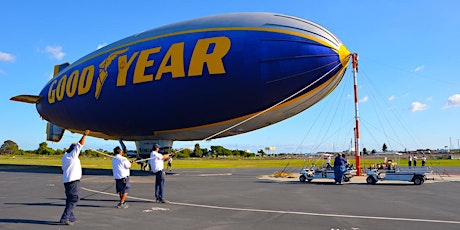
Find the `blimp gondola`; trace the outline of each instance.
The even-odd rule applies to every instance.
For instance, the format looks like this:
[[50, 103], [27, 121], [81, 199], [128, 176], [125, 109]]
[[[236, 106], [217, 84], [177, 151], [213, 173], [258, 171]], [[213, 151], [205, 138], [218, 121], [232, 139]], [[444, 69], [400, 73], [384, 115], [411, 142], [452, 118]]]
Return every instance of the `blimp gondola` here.
[[91, 136], [106, 139], [135, 141], [139, 152], [149, 151], [147, 146], [155, 142], [170, 148], [174, 141], [186, 141], [219, 138], [249, 132], [278, 122], [293, 116], [307, 109], [325, 97], [338, 85], [346, 70], [350, 57], [349, 51], [335, 35], [323, 27], [311, 21], [292, 16], [273, 13], [229, 13], [198, 18], [163, 26], [133, 35], [96, 50], [71, 64], [65, 63], [55, 67], [55, 75], [44, 87], [38, 95], [18, 95], [10, 100], [34, 103], [40, 116], [49, 122], [47, 128], [48, 140], [60, 141], [64, 130], [82, 134], [86, 129], [91, 130]]

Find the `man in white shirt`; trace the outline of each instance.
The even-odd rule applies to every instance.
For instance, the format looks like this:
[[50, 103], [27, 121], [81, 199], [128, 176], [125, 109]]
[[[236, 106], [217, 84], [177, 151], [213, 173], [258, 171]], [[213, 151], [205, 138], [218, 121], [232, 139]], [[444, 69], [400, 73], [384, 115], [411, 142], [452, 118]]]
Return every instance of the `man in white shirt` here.
[[128, 208], [128, 203], [127, 205], [125, 201], [127, 197], [129, 190], [130, 186], [129, 179], [130, 173], [130, 169], [132, 166], [131, 162], [127, 158], [122, 156], [123, 152], [120, 147], [116, 146], [113, 150], [115, 155], [112, 161], [113, 176], [114, 176], [116, 183], [116, 191], [119, 195], [120, 199], [119, 205], [118, 203], [117, 208]]
[[149, 161], [150, 167], [152, 171], [155, 175], [156, 176], [155, 187], [155, 194], [156, 202], [161, 203], [167, 203], [167, 202], [164, 198], [165, 171], [163, 171], [164, 167], [164, 160], [168, 158], [171, 154], [162, 154], [158, 152], [160, 147], [158, 144], [154, 144], [150, 156]]
[[328, 154], [326, 160], [326, 167], [328, 170], [332, 169], [331, 162], [331, 154]]
[[81, 189], [80, 180], [82, 176], [82, 170], [81, 163], [79, 157], [80, 153], [85, 141], [85, 137], [89, 134], [90, 130], [86, 130], [78, 143], [73, 143], [66, 151], [62, 158], [62, 165], [63, 175], [62, 180], [64, 184], [66, 197], [66, 206], [60, 219], [60, 222], [67, 225], [73, 225], [76, 220], [76, 218], [73, 212], [74, 208], [76, 207], [78, 202]]

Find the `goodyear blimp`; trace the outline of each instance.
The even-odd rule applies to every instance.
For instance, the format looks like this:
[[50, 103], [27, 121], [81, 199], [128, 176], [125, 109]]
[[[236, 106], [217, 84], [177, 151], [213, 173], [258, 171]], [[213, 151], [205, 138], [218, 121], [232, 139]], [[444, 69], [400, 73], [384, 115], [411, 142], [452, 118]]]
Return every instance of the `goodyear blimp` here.
[[11, 100], [34, 103], [41, 117], [49, 122], [47, 128], [48, 140], [59, 141], [65, 130], [80, 133], [89, 128], [92, 136], [107, 139], [135, 141], [139, 151], [149, 151], [141, 147], [157, 141], [170, 147], [174, 141], [202, 140], [209, 137], [218, 138], [248, 132], [273, 124], [302, 112], [328, 95], [340, 82], [348, 65], [350, 54], [348, 50], [334, 34], [318, 24], [301, 18], [276, 13], [231, 13], [204, 17], [167, 25], [130, 36], [99, 49], [70, 64], [66, 63], [55, 67], [55, 74], [38, 95], [18, 95]]

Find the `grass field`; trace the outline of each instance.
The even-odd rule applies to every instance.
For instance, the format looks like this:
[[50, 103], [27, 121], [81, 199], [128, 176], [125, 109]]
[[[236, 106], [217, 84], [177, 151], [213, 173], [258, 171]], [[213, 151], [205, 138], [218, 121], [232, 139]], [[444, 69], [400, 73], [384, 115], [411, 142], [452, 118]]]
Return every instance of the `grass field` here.
[[[241, 158], [202, 159], [174, 159], [173, 164], [173, 168], [256, 168], [273, 168], [281, 170], [285, 168], [299, 168], [305, 166], [303, 165], [309, 166], [313, 163], [319, 165], [326, 163], [323, 159], [314, 158], [308, 159], [283, 159], [268, 157], [266, 158], [253, 158], [245, 159]], [[30, 155], [18, 155], [14, 156], [4, 155], [0, 155], [0, 164], [34, 165], [61, 166], [61, 156], [41, 156], [32, 154]], [[82, 156], [80, 157], [83, 168], [90, 168], [111, 169], [111, 157], [86, 157]], [[440, 166], [447, 167], [456, 166], [460, 166], [460, 160], [442, 159], [432, 159], [428, 158], [427, 162], [427, 166], [439, 167]], [[383, 162], [383, 157], [379, 158], [370, 159], [362, 158], [361, 161], [361, 167], [366, 168], [373, 164], [377, 164]], [[401, 158], [399, 163], [402, 166], [407, 166], [407, 158]], [[350, 158], [348, 163], [355, 164], [354, 157]], [[419, 159], [419, 165], [421, 165], [421, 161]], [[398, 162], [395, 158], [394, 162]], [[134, 166], [135, 169], [139, 167]]]

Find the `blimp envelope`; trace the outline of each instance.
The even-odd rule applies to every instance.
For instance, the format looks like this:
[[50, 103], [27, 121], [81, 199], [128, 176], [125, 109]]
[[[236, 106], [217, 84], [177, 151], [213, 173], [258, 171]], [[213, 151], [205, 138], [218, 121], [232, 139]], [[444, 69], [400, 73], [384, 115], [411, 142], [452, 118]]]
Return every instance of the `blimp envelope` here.
[[130, 36], [95, 51], [71, 64], [59, 65], [55, 77], [48, 82], [38, 96], [30, 96], [22, 99], [35, 102], [38, 111], [45, 120], [64, 129], [81, 133], [87, 129], [92, 130], [91, 135], [100, 138], [132, 141], [151, 140], [179, 140], [184, 141], [223, 137], [247, 132], [270, 125], [295, 115], [312, 106], [330, 93], [339, 83], [348, 65], [349, 52], [337, 37], [320, 25], [297, 17], [271, 13], [230, 13], [210, 16], [171, 24]]

